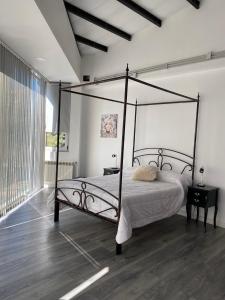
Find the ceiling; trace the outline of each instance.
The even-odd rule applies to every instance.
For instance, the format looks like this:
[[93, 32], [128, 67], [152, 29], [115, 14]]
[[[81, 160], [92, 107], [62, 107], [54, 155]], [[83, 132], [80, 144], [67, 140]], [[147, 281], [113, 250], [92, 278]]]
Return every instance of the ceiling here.
[[[115, 0], [81, 0], [66, 0], [69, 2], [97, 17], [123, 30], [124, 31], [133, 35], [149, 26], [154, 30], [161, 30], [157, 26], [142, 17]], [[123, 39], [79, 17], [69, 13], [69, 16], [75, 33], [89, 39], [104, 45], [108, 46], [110, 52], [110, 46], [123, 40]], [[191, 5], [185, 0], [145, 0], [136, 0], [135, 2], [162, 20], [162, 27], [165, 20], [183, 9]], [[78, 43], [78, 46], [82, 55], [90, 54], [98, 52], [100, 51], [89, 46]]]
[[0, 39], [29, 64], [43, 75], [50, 81], [56, 81], [60, 80], [68, 82], [72, 82], [77, 81], [77, 76], [66, 56], [37, 6], [33, 0], [0, 0]]
[[[42, 2], [42, 0], [0, 0], [0, 39], [5, 43], [34, 68], [36, 69], [50, 81], [56, 81], [60, 80], [70, 82], [76, 82], [78, 77], [65, 50], [65, 47], [69, 48], [70, 53], [76, 50], [72, 46], [72, 39], [75, 46], [74, 39], [62, 0], [46, 0]], [[65, 0], [87, 12], [119, 28], [133, 36], [144, 29], [149, 28], [160, 31], [162, 29], [153, 24], [115, 0]], [[108, 51], [110, 51], [110, 46], [121, 42], [126, 43], [130, 42], [81, 18], [69, 13], [70, 20], [74, 31], [74, 33], [109, 47]], [[187, 0], [135, 0], [135, 2], [162, 20], [162, 28], [166, 20], [178, 12], [190, 6]], [[52, 12], [52, 16], [56, 26], [66, 38], [60, 40], [50, 25], [49, 21], [34, 1], [47, 4], [45, 10]], [[98, 50], [89, 46], [78, 43], [79, 51], [83, 55], [98, 53]], [[55, 17], [57, 3], [61, 3], [61, 10], [64, 10], [61, 19]], [[63, 27], [61, 21], [66, 19], [69, 28]], [[71, 31], [71, 37], [69, 34], [68, 29]]]

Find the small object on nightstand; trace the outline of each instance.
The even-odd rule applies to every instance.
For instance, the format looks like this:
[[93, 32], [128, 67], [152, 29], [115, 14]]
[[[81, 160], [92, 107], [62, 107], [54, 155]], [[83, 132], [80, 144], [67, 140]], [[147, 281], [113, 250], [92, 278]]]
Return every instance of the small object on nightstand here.
[[120, 169], [115, 167], [112, 167], [108, 168], [104, 168], [104, 172], [103, 175], [111, 175], [119, 173]]
[[187, 202], [186, 206], [187, 216], [187, 222], [190, 222], [191, 218], [191, 214], [192, 206], [193, 205], [198, 208], [197, 209], [197, 214], [196, 223], [198, 222], [199, 216], [199, 209], [200, 207], [204, 208], [204, 223], [205, 233], [206, 231], [206, 225], [208, 212], [208, 208], [211, 207], [215, 207], [214, 214], [214, 228], [216, 228], [216, 219], [218, 208], [218, 193], [219, 189], [217, 187], [209, 186], [200, 187], [199, 185], [188, 186]]
[[117, 169], [117, 154], [112, 154], [112, 157], [115, 158], [115, 163], [116, 161], [115, 166]]
[[199, 184], [198, 182], [198, 186], [201, 187], [205, 187], [205, 184], [203, 182], [204, 168], [202, 166], [199, 171], [201, 175], [199, 176], [201, 176], [201, 180]]

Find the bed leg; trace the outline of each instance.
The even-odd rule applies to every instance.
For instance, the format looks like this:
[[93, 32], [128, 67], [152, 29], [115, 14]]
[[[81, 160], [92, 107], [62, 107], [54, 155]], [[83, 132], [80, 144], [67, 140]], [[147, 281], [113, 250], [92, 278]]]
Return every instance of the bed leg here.
[[122, 244], [120, 244], [116, 243], [116, 255], [118, 255], [122, 254]]
[[55, 201], [54, 216], [54, 222], [58, 222], [59, 220], [59, 203], [56, 199]]

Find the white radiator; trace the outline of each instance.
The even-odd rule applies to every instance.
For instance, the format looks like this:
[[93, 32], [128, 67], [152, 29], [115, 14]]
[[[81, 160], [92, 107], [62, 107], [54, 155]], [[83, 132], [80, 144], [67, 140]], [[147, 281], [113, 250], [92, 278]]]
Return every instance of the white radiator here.
[[[60, 161], [58, 165], [58, 180], [63, 179], [71, 179], [75, 177], [76, 177], [76, 169], [75, 167], [77, 163], [76, 162], [68, 161]], [[56, 162], [54, 161], [45, 161], [45, 166], [44, 179], [45, 185], [52, 186], [54, 186], [55, 182], [56, 168]]]

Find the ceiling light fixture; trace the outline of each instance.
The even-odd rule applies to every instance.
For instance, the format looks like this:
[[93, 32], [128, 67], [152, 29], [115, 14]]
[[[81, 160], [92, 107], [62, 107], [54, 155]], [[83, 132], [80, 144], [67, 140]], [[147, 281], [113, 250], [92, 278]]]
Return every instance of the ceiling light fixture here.
[[36, 57], [35, 59], [41, 62], [45, 62], [47, 60], [45, 58], [41, 57]]

